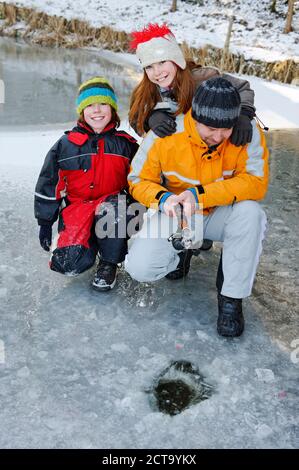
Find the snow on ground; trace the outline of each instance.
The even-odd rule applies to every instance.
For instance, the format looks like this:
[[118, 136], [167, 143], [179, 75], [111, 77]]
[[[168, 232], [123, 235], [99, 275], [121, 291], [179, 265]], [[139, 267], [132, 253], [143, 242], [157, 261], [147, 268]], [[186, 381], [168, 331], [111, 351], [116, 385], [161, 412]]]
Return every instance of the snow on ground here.
[[246, 78], [250, 83], [252, 88], [255, 92], [255, 101], [258, 117], [263, 121], [265, 125], [271, 129], [298, 128], [299, 126], [299, 86], [283, 85], [277, 82], [272, 81], [272, 82], [251, 76], [249, 77], [244, 75], [243, 78]]
[[293, 21], [294, 31], [288, 34], [283, 34], [287, 9], [286, 2], [277, 2], [277, 14], [269, 13], [270, 2], [267, 0], [212, 0], [195, 3], [178, 1], [178, 11], [170, 14], [171, 0], [109, 0], [18, 0], [15, 4], [33, 7], [52, 15], [61, 15], [68, 19], [77, 18], [88, 21], [92, 26], [110, 26], [117, 30], [122, 30], [129, 32], [137, 28], [141, 28], [150, 22], [167, 22], [175, 34], [179, 42], [186, 41], [190, 46], [199, 47], [209, 44], [219, 47], [223, 47], [227, 31], [229, 18], [234, 13], [235, 19], [231, 43], [232, 52], [242, 52], [246, 58], [254, 58], [267, 61], [283, 60], [290, 58], [299, 59], [298, 49], [299, 39], [299, 2], [295, 1], [296, 9]]

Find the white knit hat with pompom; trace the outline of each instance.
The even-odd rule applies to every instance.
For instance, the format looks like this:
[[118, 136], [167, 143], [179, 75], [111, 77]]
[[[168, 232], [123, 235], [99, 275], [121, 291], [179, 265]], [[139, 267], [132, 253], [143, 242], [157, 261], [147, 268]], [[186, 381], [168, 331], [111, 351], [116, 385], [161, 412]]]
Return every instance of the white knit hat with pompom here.
[[130, 34], [133, 38], [130, 44], [131, 49], [136, 49], [136, 54], [143, 68], [144, 68], [154, 63], [165, 61], [171, 61], [173, 62], [182, 69], [186, 69], [186, 62], [182, 51], [170, 29], [165, 24], [161, 26], [157, 24], [150, 24], [141, 31], [135, 31]]

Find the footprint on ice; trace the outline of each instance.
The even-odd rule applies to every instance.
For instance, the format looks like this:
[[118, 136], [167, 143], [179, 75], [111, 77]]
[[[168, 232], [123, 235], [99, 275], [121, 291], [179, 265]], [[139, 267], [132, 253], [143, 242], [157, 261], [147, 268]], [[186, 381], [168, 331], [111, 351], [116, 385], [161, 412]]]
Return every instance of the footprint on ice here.
[[204, 378], [193, 364], [188, 361], [180, 360], [182, 361], [174, 361], [165, 369], [161, 373], [154, 381], [153, 385], [149, 391], [150, 395], [150, 402], [153, 408], [169, 415], [176, 415], [187, 408], [204, 400], [209, 398], [212, 393], [212, 386], [204, 382]]

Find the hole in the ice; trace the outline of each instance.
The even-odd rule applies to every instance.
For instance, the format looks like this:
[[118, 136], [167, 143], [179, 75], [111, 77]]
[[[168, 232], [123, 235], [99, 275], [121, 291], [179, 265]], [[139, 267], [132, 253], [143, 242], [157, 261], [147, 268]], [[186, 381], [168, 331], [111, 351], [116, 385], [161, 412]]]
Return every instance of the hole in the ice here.
[[204, 378], [197, 368], [189, 361], [180, 360], [182, 361], [174, 361], [165, 369], [161, 373], [154, 381], [153, 385], [149, 391], [150, 395], [150, 402], [153, 409], [170, 415], [174, 415], [178, 414], [187, 408], [209, 398], [213, 391], [212, 386], [205, 382]]

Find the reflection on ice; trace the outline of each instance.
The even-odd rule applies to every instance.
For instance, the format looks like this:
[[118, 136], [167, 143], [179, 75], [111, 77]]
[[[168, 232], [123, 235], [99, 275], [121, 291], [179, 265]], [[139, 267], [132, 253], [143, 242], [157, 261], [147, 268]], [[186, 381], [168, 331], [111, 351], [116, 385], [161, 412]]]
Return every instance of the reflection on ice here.
[[75, 105], [75, 98], [78, 86], [86, 79], [96, 75], [108, 77], [111, 84], [115, 89], [119, 99], [119, 116], [125, 115], [128, 107], [129, 98], [135, 83], [129, 73], [129, 68], [113, 63], [102, 57], [99, 51], [85, 50], [80, 49], [74, 50], [59, 48], [49, 48], [25, 43], [6, 38], [0, 38], [1, 51], [4, 58], [1, 75], [5, 85], [5, 103], [0, 114], [0, 125], [27, 125], [31, 124], [62, 123], [76, 120]]

